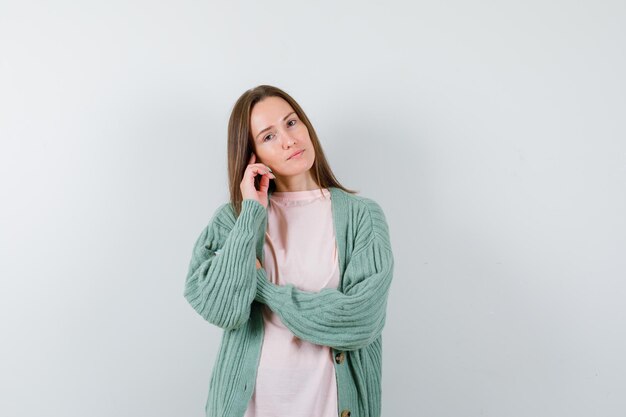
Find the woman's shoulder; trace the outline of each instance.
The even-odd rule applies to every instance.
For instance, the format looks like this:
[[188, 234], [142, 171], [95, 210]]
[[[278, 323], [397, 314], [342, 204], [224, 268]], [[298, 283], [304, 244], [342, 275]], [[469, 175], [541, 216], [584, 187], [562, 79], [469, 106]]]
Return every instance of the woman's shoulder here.
[[339, 188], [335, 189], [342, 195], [347, 202], [349, 206], [353, 209], [364, 211], [370, 216], [381, 218], [386, 221], [383, 208], [374, 198], [358, 194], [353, 194], [345, 191]]
[[380, 237], [385, 241], [389, 241], [389, 228], [386, 216], [382, 206], [377, 200], [371, 197], [350, 193], [340, 189], [337, 189], [342, 197], [347, 203], [351, 216], [352, 222], [357, 224], [355, 228], [361, 233]]

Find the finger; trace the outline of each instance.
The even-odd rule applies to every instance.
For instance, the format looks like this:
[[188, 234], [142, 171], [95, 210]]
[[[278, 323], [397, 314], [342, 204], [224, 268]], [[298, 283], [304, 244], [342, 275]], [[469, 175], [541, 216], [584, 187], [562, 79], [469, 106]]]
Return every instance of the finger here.
[[267, 165], [259, 162], [260, 163], [254, 163], [248, 164], [248, 167], [252, 166], [255, 167], [261, 167], [266, 169], [271, 172], [271, 168]]
[[261, 169], [252, 165], [250, 166], [248, 166], [248, 167], [244, 173], [244, 177], [248, 183], [253, 185], [254, 187], [255, 185], [255, 180], [257, 175], [261, 175], [264, 173], [259, 171], [261, 170]]
[[258, 191], [266, 193], [269, 188], [270, 179], [269, 175], [271, 174], [265, 174], [267, 175], [262, 175], [259, 185], [260, 190]]
[[270, 168], [263, 164], [259, 163], [258, 164], [254, 164], [248, 165], [247, 170], [249, 170], [250, 171], [252, 176], [254, 176], [257, 174], [263, 175], [267, 173], [270, 173], [272, 178], [274, 177], [273, 173], [272, 173]]
[[249, 174], [253, 177], [257, 175], [263, 175], [263, 174], [268, 171], [262, 165], [258, 164], [253, 164], [255, 165], [251, 165], [248, 167], [248, 171], [252, 174]]
[[271, 178], [275, 178], [273, 174], [272, 169], [268, 166], [262, 163], [258, 163], [254, 164], [247, 165], [247, 169], [258, 168], [260, 169], [256, 170], [253, 169], [253, 172], [259, 173], [264, 174], [262, 173], [268, 172], [272, 174]]

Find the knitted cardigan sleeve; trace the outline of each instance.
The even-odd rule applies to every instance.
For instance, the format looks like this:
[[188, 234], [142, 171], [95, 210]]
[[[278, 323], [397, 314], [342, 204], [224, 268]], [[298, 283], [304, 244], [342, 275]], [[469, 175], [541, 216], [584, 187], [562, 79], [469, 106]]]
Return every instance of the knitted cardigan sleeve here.
[[256, 291], [256, 264], [255, 246], [258, 230], [266, 214], [266, 209], [255, 200], [245, 199], [242, 203], [242, 209], [234, 224], [226, 225], [222, 223], [234, 220], [234, 215], [226, 217], [224, 210], [232, 210], [227, 202], [218, 208], [206, 227], [201, 232], [195, 243], [185, 283], [184, 296], [191, 306], [207, 321], [221, 328], [228, 330], [238, 328], [248, 320]]
[[297, 289], [293, 284], [277, 285], [268, 281], [264, 268], [258, 269], [256, 300], [269, 306], [271, 310], [277, 313], [284, 325], [298, 337], [312, 343], [346, 351], [361, 349], [376, 340], [381, 334], [385, 323], [388, 294], [393, 275], [394, 259], [391, 248], [388, 228], [383, 211], [377, 203], [368, 199], [368, 209], [359, 223], [353, 251], [342, 278], [344, 290], [325, 288], [318, 292], [310, 292]]

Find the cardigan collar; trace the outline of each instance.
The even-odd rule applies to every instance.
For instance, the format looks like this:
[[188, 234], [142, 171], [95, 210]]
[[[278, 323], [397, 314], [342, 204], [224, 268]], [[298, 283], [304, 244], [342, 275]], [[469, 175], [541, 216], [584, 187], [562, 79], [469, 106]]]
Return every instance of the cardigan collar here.
[[[346, 248], [347, 217], [348, 213], [347, 207], [348, 203], [347, 194], [340, 188], [330, 186], [326, 188], [330, 191], [331, 201], [331, 207], [335, 234], [338, 250], [338, 255], [340, 271], [342, 277], [345, 266]], [[259, 236], [263, 238], [257, 239], [256, 249], [258, 258], [264, 263], [264, 251], [265, 235], [267, 228], [267, 214], [262, 223]], [[268, 208], [270, 203], [269, 197], [273, 192], [268, 190]]]

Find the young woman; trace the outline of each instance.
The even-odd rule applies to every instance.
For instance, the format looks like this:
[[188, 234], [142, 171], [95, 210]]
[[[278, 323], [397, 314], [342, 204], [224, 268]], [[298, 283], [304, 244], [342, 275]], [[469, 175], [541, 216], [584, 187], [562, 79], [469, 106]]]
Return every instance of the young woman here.
[[205, 410], [207, 417], [273, 417], [287, 415], [319, 417], [380, 417], [381, 411], [382, 336], [394, 263], [387, 222], [381, 207], [373, 200], [346, 189], [336, 180], [327, 162], [314, 129], [303, 110], [293, 98], [279, 88], [262, 85], [244, 92], [232, 110], [228, 128], [228, 163], [230, 186], [230, 201], [219, 206], [195, 242], [185, 285], [184, 297], [205, 320], [224, 329], [219, 351], [213, 367]]

